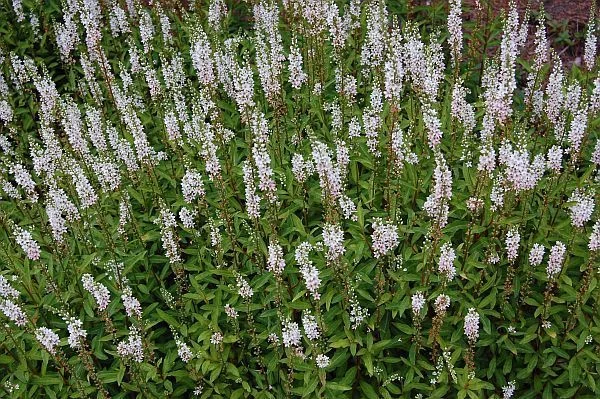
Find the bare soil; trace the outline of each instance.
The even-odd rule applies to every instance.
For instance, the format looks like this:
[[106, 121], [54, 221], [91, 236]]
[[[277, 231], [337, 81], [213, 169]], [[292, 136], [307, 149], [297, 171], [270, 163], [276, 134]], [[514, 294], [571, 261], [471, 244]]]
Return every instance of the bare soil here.
[[[594, 0], [514, 0], [522, 18], [527, 7], [533, 12], [537, 12], [542, 6], [546, 15], [546, 28], [549, 42], [554, 49], [561, 58], [566, 67], [570, 67], [573, 63], [580, 64], [583, 53], [586, 27], [590, 16], [590, 10]], [[492, 18], [500, 15], [502, 11], [508, 9], [510, 0], [463, 0], [463, 6], [472, 14], [477, 13], [479, 8], [487, 15], [487, 7], [490, 7]], [[533, 54], [534, 50], [533, 40], [529, 40], [525, 52], [525, 56]], [[534, 18], [530, 18], [530, 33], [535, 32], [535, 26], [536, 22]], [[597, 0], [596, 9], [600, 1]]]

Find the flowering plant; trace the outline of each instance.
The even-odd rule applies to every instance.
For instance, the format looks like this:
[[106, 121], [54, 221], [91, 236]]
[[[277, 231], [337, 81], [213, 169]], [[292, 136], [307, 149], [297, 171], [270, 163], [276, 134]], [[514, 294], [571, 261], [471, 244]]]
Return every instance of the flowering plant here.
[[491, 21], [485, 10], [450, 0], [447, 12], [417, 7], [410, 2], [307, 0], [275, 0], [184, 2], [117, 0], [11, 1], [0, 5], [0, 363], [0, 397], [268, 398], [512, 398], [597, 398], [600, 394], [600, 289], [599, 278], [600, 222], [595, 201], [600, 185], [600, 81], [596, 59], [595, 9], [586, 28], [582, 64], [566, 69], [548, 34], [545, 13], [519, 12], [513, 3], [500, 18]]

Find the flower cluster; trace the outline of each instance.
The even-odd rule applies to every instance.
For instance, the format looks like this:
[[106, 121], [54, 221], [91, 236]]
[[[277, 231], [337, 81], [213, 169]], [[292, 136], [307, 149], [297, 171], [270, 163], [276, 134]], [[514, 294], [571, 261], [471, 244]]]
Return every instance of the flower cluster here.
[[395, 249], [398, 244], [398, 237], [397, 226], [388, 221], [384, 222], [382, 218], [376, 218], [373, 223], [373, 231], [372, 238], [373, 242], [372, 246], [375, 258], [379, 258], [386, 255]]
[[362, 307], [359, 303], [354, 292], [351, 293], [350, 308], [350, 320], [352, 327], [355, 331], [369, 315], [368, 309]]
[[216, 346], [220, 345], [222, 342], [224, 337], [223, 336], [221, 332], [217, 331], [212, 334], [210, 339], [210, 343]]
[[594, 195], [593, 191], [587, 191], [577, 188], [574, 191], [568, 201], [574, 204], [570, 206], [571, 221], [573, 226], [581, 228], [584, 224], [590, 220], [595, 206]]
[[448, 20], [447, 24], [450, 35], [450, 40], [449, 40], [452, 50], [451, 54], [453, 62], [456, 64], [460, 55], [462, 48], [462, 32], [461, 5], [461, 0], [452, 0], [451, 5], [450, 12], [448, 16]]
[[292, 158], [292, 171], [295, 177], [300, 183], [304, 183], [309, 176], [313, 173], [314, 169], [313, 163], [310, 159], [305, 161], [302, 155], [298, 153], [295, 153]]
[[600, 248], [600, 221], [597, 221], [594, 225], [592, 231], [589, 238], [588, 247], [590, 251], [598, 251]]
[[178, 263], [182, 261], [179, 248], [178, 239], [174, 228], [177, 226], [175, 216], [167, 207], [163, 202], [160, 211], [160, 217], [155, 220], [155, 223], [160, 226], [163, 245], [163, 247], [169, 260], [173, 264]]
[[426, 301], [424, 296], [422, 292], [421, 291], [417, 291], [416, 293], [412, 295], [411, 302], [412, 311], [414, 316], [416, 317], [420, 317], [421, 312], [424, 307]]
[[548, 279], [550, 280], [556, 277], [560, 273], [565, 258], [566, 250], [566, 246], [562, 242], [558, 241], [550, 250], [550, 253], [548, 263], [546, 270]]
[[456, 270], [454, 266], [454, 262], [456, 258], [455, 252], [450, 243], [444, 243], [440, 249], [440, 256], [438, 266], [438, 271], [447, 281], [451, 281], [454, 277], [456, 273]]
[[480, 319], [479, 315], [474, 308], [469, 308], [468, 312], [464, 319], [464, 332], [468, 339], [470, 344], [474, 344], [477, 340], [479, 336], [479, 319]]
[[290, 48], [290, 53], [288, 57], [289, 61], [289, 79], [290, 83], [294, 89], [299, 89], [302, 85], [307, 79], [307, 74], [303, 71], [302, 66], [303, 63], [302, 56], [296, 42], [295, 37]]
[[450, 305], [450, 298], [448, 295], [444, 294], [440, 294], [436, 299], [434, 303], [434, 307], [436, 314], [440, 315], [444, 315], [449, 307]]
[[84, 274], [81, 279], [84, 290], [85, 289], [93, 296], [96, 302], [97, 306], [100, 311], [104, 311], [107, 307], [110, 302], [110, 293], [107, 287], [101, 283], [95, 281], [91, 274]]
[[198, 213], [196, 209], [194, 209], [190, 210], [190, 209], [186, 207], [182, 207], [179, 212], [179, 218], [184, 226], [184, 227], [189, 229], [193, 229], [195, 225], [195, 221], [194, 220], [196, 217]]
[[286, 348], [292, 347], [296, 347], [300, 346], [301, 342], [301, 335], [299, 327], [297, 323], [292, 321], [288, 319], [283, 323], [282, 332], [283, 343]]
[[516, 385], [515, 381], [509, 381], [507, 385], [502, 387], [503, 397], [503, 399], [511, 399], [513, 396], [516, 389]]
[[27, 320], [27, 316], [19, 305], [9, 299], [3, 298], [5, 299], [0, 299], [0, 312], [17, 325], [21, 327], [26, 325]]
[[175, 340], [179, 356], [184, 363], [188, 363], [194, 356], [194, 355], [188, 345], [182, 340], [178, 337]]
[[312, 153], [315, 169], [319, 175], [320, 183], [324, 196], [327, 195], [336, 199], [342, 194], [342, 179], [339, 168], [334, 163], [331, 157], [330, 151], [326, 145], [320, 142], [314, 142]]
[[224, 306], [224, 310], [227, 316], [233, 319], [237, 319], [238, 315], [238, 311], [229, 304], [227, 304]]
[[319, 277], [319, 272], [312, 262], [309, 258], [310, 251], [314, 248], [309, 242], [302, 242], [297, 248], [295, 252], [295, 257], [296, 261], [300, 267], [300, 272], [305, 283], [307, 289], [311, 294], [314, 300], [320, 300], [320, 295], [318, 290], [321, 284], [321, 281]]
[[17, 299], [19, 296], [19, 291], [12, 287], [9, 281], [2, 275], [0, 275], [0, 297], [7, 299]]
[[238, 293], [241, 297], [245, 299], [249, 299], [253, 296], [254, 292], [247, 281], [240, 275], [238, 274], [236, 277], [236, 282], [238, 289]]
[[123, 287], [122, 300], [127, 316], [130, 317], [141, 318], [142, 314], [142, 310], [141, 305], [138, 299], [133, 296], [131, 288], [129, 286]]
[[267, 270], [271, 272], [277, 276], [281, 275], [285, 267], [285, 261], [283, 258], [283, 249], [279, 244], [275, 242], [271, 242], [268, 249]]
[[309, 311], [303, 313], [302, 322], [304, 330], [306, 337], [310, 340], [317, 340], [320, 336], [319, 326], [318, 326], [316, 317]]
[[118, 343], [117, 348], [118, 355], [124, 358], [131, 359], [137, 363], [141, 363], [144, 358], [144, 353], [142, 340], [139, 329], [132, 324], [129, 329], [129, 335], [127, 339]]
[[500, 164], [505, 166], [504, 174], [506, 181], [513, 190], [518, 193], [522, 191], [533, 189], [541, 178], [544, 172], [546, 166], [546, 162], [542, 154], [536, 155], [532, 161], [529, 160], [530, 156], [528, 151], [523, 147], [518, 148], [513, 150], [512, 144], [505, 140], [499, 150], [498, 160]]
[[328, 367], [330, 363], [330, 358], [323, 354], [318, 354], [315, 360], [317, 367], [321, 368], [322, 369]]
[[72, 317], [66, 320], [67, 328], [69, 333], [68, 342], [70, 347], [80, 349], [82, 348], [82, 343], [87, 335], [87, 331], [82, 328], [82, 320]]
[[429, 217], [433, 218], [437, 225], [441, 228], [445, 227], [447, 223], [449, 210], [448, 202], [451, 198], [452, 194], [452, 174], [443, 156], [439, 152], [436, 156], [436, 166], [434, 170], [434, 185], [433, 191], [427, 198], [424, 205], [424, 209]]
[[541, 264], [545, 251], [545, 247], [538, 243], [534, 243], [530, 251], [529, 258], [529, 262], [531, 266], [537, 266]]
[[35, 336], [39, 343], [51, 354], [56, 354], [57, 348], [59, 344], [60, 340], [59, 335], [49, 329], [45, 327], [41, 327], [35, 330]]
[[595, 23], [596, 22], [594, 18], [593, 13], [590, 13], [590, 20], [587, 27], [585, 43], [584, 50], [584, 63], [587, 69], [587, 70], [591, 71], [594, 67], [596, 58], [597, 46], [597, 37], [595, 33], [596, 28]]
[[21, 306], [14, 302], [19, 298], [19, 292], [10, 285], [9, 281], [4, 276], [0, 275], [0, 312], [6, 316], [10, 320], [20, 327], [25, 326], [27, 321], [27, 317]]
[[506, 235], [505, 241], [508, 261], [512, 263], [515, 261], [517, 257], [520, 241], [520, 235], [517, 227], [513, 227], [509, 229]]
[[323, 243], [328, 249], [326, 254], [327, 258], [331, 261], [335, 261], [345, 253], [343, 242], [344, 241], [343, 236], [344, 233], [342, 229], [339, 225], [331, 224], [326, 224], [323, 228]]
[[183, 176], [181, 184], [184, 198], [187, 203], [193, 203], [197, 198], [201, 198], [205, 195], [203, 180], [202, 182], [202, 177], [199, 172], [190, 169], [185, 172], [187, 173]]
[[32, 237], [30, 232], [16, 225], [15, 230], [15, 240], [21, 247], [29, 259], [34, 260], [38, 260], [40, 257], [40, 248], [38, 244]]

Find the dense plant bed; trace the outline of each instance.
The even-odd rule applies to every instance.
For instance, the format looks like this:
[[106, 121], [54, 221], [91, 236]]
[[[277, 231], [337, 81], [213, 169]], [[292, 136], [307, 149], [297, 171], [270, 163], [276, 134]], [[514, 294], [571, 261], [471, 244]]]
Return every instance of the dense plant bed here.
[[[519, 16], [513, 6], [495, 23], [482, 25], [484, 6], [463, 26], [460, 0], [452, 0], [447, 8], [412, 7], [401, 2], [305, 0], [194, 3], [184, 10], [116, 0], [14, 1], [0, 4], [0, 366], [1, 397], [273, 398], [294, 397], [351, 398], [597, 398], [600, 394], [600, 321], [598, 188], [600, 83], [596, 60], [596, 19], [589, 19], [583, 65], [566, 71], [546, 40], [544, 11]], [[520, 51], [533, 41], [536, 56], [525, 61]]]

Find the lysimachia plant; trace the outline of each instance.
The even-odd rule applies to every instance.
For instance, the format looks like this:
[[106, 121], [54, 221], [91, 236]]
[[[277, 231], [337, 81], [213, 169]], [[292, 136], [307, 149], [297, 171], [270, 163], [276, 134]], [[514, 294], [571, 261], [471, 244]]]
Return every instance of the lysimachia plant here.
[[17, 398], [446, 398], [596, 398], [600, 396], [600, 292], [599, 283], [600, 219], [594, 205], [600, 192], [600, 78], [598, 74], [595, 8], [591, 10], [581, 62], [568, 69], [547, 38], [545, 12], [518, 12], [514, 4], [495, 20], [481, 6], [470, 11], [460, 0], [420, 8], [410, 2], [307, 0], [190, 1], [185, 3], [129, 0], [5, 0], [0, 7], [0, 396]]

